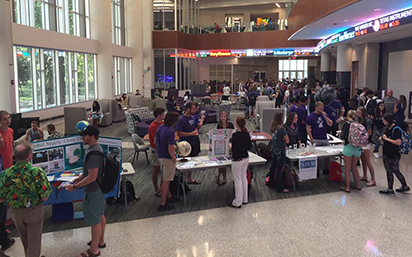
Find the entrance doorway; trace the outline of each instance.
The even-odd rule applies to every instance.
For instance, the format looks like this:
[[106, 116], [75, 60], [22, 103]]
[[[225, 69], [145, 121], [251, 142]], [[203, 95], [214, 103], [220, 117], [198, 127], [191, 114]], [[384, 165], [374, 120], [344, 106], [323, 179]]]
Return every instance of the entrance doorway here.
[[254, 78], [255, 82], [259, 82], [261, 80], [266, 80], [266, 72], [264, 71], [255, 71], [254, 74]]
[[351, 91], [351, 95], [353, 98], [355, 94], [356, 96], [356, 89], [358, 88], [358, 84], [359, 68], [359, 61], [354, 61], [356, 62], [352, 62], [352, 76]]

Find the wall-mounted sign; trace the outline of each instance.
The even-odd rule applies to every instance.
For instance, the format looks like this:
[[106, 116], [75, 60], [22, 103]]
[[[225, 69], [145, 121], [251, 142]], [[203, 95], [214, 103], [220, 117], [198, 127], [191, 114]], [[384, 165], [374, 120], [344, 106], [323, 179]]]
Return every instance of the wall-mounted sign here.
[[210, 51], [209, 54], [210, 57], [231, 57], [232, 55], [231, 51], [229, 50], [221, 50], [217, 51]]
[[318, 52], [316, 48], [299, 49], [295, 49], [258, 49], [236, 50], [219, 50], [201, 51], [200, 54], [201, 57], [252, 57], [273, 56], [306, 56], [318, 54]]
[[342, 32], [333, 35], [321, 41], [317, 46], [317, 50], [319, 51], [328, 46], [334, 44], [352, 39], [385, 30], [404, 25], [412, 23], [412, 8], [404, 10], [388, 15], [375, 19], [369, 21], [350, 28]]

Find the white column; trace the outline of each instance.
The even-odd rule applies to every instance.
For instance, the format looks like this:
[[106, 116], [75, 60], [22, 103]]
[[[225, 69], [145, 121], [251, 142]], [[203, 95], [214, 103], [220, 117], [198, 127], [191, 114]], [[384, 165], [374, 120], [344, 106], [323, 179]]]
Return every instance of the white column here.
[[91, 38], [95, 40], [99, 41], [99, 51], [97, 57], [97, 71], [98, 99], [113, 99], [114, 96], [112, 79], [113, 69], [112, 36], [112, 27], [111, 4], [111, 0], [90, 0], [90, 10], [91, 32]]
[[141, 0], [142, 4], [142, 37], [141, 39], [143, 43], [143, 88], [144, 96], [150, 97], [150, 92], [153, 87], [154, 89], [154, 67], [153, 63], [154, 63], [152, 39], [153, 17], [153, 5], [151, 0]]
[[331, 53], [329, 52], [324, 51], [322, 52], [321, 53], [321, 72], [327, 72], [331, 70]]
[[0, 103], [0, 110], [6, 110], [10, 112], [15, 112], [15, 93], [13, 92], [13, 88], [11, 84], [14, 75], [13, 68], [13, 52], [11, 40], [12, 36], [11, 27], [10, 1], [1, 0], [0, 3], [0, 69], [0, 89], [2, 96]]
[[352, 46], [348, 44], [339, 44], [337, 48], [337, 72], [351, 72], [352, 68]]
[[128, 41], [128, 46], [133, 48], [132, 66], [133, 88], [134, 93], [138, 88], [141, 94], [144, 94], [143, 89], [143, 46], [142, 21], [142, 1], [130, 0], [126, 0], [126, 13], [127, 11], [126, 20], [126, 30]]

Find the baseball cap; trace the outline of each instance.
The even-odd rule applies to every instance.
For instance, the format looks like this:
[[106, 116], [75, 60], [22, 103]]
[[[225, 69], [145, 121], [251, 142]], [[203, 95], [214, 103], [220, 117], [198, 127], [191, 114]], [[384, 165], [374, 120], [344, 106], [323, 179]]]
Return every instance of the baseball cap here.
[[97, 127], [90, 125], [83, 131], [78, 133], [80, 136], [87, 136], [85, 135], [92, 136], [99, 136], [100, 131], [99, 130]]

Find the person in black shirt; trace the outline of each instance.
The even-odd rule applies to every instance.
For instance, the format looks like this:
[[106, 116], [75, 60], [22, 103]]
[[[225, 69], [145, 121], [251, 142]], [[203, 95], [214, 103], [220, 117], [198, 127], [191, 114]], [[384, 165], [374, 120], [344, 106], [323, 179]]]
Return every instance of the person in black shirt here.
[[292, 146], [296, 143], [299, 148], [301, 144], [301, 142], [297, 125], [298, 119], [298, 115], [294, 112], [292, 113], [290, 113], [287, 117], [285, 125], [284, 123], [284, 128], [286, 129], [288, 137], [289, 137], [289, 142], [287, 145], [287, 147]]
[[[219, 121], [217, 127], [217, 129], [235, 129], [234, 124], [228, 121], [228, 116], [226, 111], [222, 111], [220, 114]], [[226, 176], [226, 168], [219, 168], [218, 170], [218, 174], [215, 178], [216, 183], [220, 186], [222, 186], [226, 184], [227, 183]], [[223, 179], [220, 183], [220, 177], [222, 174]]]
[[248, 191], [247, 172], [247, 168], [249, 163], [249, 159], [248, 150], [250, 150], [252, 146], [250, 135], [246, 127], [245, 128], [246, 120], [242, 117], [238, 117], [236, 120], [236, 131], [232, 137], [232, 142], [229, 146], [231, 147], [232, 151], [232, 158], [233, 158], [231, 167], [234, 180], [235, 194], [235, 198], [229, 205], [230, 207], [237, 208], [241, 208], [242, 204], [248, 204]]
[[393, 188], [393, 184], [394, 180], [393, 173], [398, 178], [402, 185], [403, 186], [395, 191], [399, 192], [403, 192], [410, 191], [410, 188], [407, 184], [405, 178], [399, 169], [399, 163], [401, 156], [398, 148], [402, 145], [401, 136], [401, 132], [397, 127], [395, 130], [394, 118], [392, 114], [386, 113], [383, 117], [383, 124], [387, 127], [386, 131], [380, 139], [383, 143], [383, 162], [387, 173], [388, 189], [386, 190], [379, 191], [380, 194], [391, 195], [395, 195]]
[[[382, 102], [380, 102], [377, 107], [373, 116], [372, 114], [371, 117], [373, 124], [375, 128], [373, 129], [376, 129], [380, 136], [384, 135], [383, 134], [384, 125], [382, 120], [384, 115], [386, 112], [386, 108], [384, 103]], [[379, 153], [379, 149], [381, 145], [381, 143], [379, 140], [375, 145], [374, 152], [373, 150], [375, 158], [379, 159], [380, 157]]]

